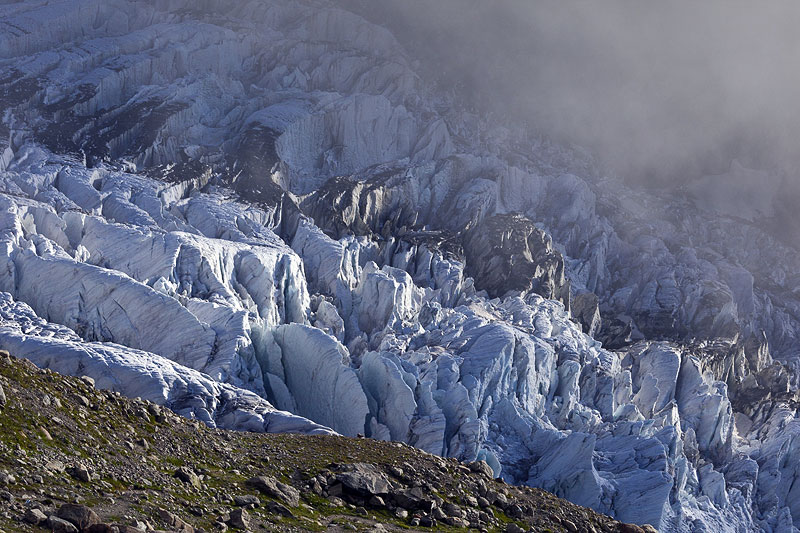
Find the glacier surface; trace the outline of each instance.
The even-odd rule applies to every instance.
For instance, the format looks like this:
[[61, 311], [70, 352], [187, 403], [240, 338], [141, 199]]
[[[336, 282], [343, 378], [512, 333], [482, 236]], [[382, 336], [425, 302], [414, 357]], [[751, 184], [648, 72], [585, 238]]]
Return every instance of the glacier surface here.
[[632, 189], [601, 173], [586, 155], [470, 111], [423, 80], [391, 32], [328, 0], [241, 1], [25, 0], [0, 7], [0, 347], [62, 373], [93, 376], [99, 386], [151, 400], [213, 426], [245, 430], [343, 434], [404, 441], [432, 453], [488, 462], [507, 481], [535, 485], [628, 522], [653, 524], [663, 531], [797, 531], [800, 520], [800, 423], [797, 419], [800, 301], [795, 289], [800, 256], [754, 220], [762, 206], [745, 218], [710, 212], [692, 197], [667, 199]]

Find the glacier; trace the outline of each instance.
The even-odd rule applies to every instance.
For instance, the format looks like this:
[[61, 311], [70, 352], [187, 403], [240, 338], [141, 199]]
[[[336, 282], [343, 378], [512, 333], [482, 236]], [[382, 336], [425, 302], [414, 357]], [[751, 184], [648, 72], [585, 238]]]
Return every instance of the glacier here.
[[28, 0], [0, 6], [0, 348], [65, 374], [93, 376], [98, 386], [150, 400], [212, 426], [253, 431], [356, 435], [407, 442], [430, 453], [486, 462], [508, 482], [530, 484], [631, 523], [652, 524], [665, 532], [795, 532], [800, 524], [800, 423], [797, 419], [800, 299], [794, 290], [799, 254], [752, 219], [710, 212], [690, 195], [672, 199], [633, 189], [603, 172], [584, 153], [473, 112], [428, 85], [389, 29], [372, 23], [331, 0], [218, 1]]

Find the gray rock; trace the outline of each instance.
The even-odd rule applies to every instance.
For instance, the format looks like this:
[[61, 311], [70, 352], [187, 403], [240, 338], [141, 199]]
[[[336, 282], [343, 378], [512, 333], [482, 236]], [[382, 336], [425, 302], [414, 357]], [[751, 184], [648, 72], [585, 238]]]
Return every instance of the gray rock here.
[[246, 485], [255, 488], [267, 496], [281, 500], [293, 507], [297, 506], [299, 503], [300, 494], [298, 490], [271, 477], [267, 476], [258, 476], [250, 479], [246, 482]]
[[490, 479], [494, 477], [494, 473], [491, 467], [485, 461], [481, 460], [482, 461], [475, 461], [468, 464], [469, 469], [473, 472], [482, 474]]
[[436, 527], [437, 522], [436, 521], [433, 517], [428, 516], [424, 516], [420, 518], [419, 524], [421, 527], [425, 527], [430, 528]]
[[197, 489], [200, 489], [202, 485], [200, 480], [196, 473], [189, 468], [184, 465], [175, 471], [174, 476], [178, 479], [183, 482], [191, 485]]
[[327, 499], [332, 507], [343, 507], [347, 504], [342, 499], [336, 496], [328, 496]]
[[372, 507], [380, 508], [385, 507], [385, 503], [384, 499], [380, 496], [374, 495], [369, 499], [368, 504]]
[[91, 482], [92, 478], [90, 472], [84, 465], [78, 464], [73, 466], [68, 469], [68, 473], [74, 478], [82, 482]]
[[230, 512], [230, 517], [228, 523], [229, 526], [235, 528], [244, 530], [248, 530], [250, 526], [250, 516], [245, 509], [236, 509]]
[[587, 291], [578, 293], [572, 298], [571, 305], [571, 313], [581, 326], [584, 333], [593, 337], [595, 337], [600, 330], [602, 325], [602, 321], [599, 309], [599, 299], [595, 294]]
[[464, 518], [464, 511], [458, 506], [450, 502], [446, 502], [442, 507], [442, 511], [448, 516], [453, 517]]
[[233, 498], [235, 505], [242, 507], [250, 505], [256, 507], [260, 505], [260, 501], [258, 497], [253, 495], [238, 495]]
[[393, 493], [392, 496], [395, 502], [398, 506], [411, 511], [416, 510], [420, 510], [428, 512], [435, 507], [435, 503], [425, 495], [421, 488], [417, 487], [413, 487], [413, 488]]
[[0, 409], [4, 408], [6, 404], [7, 400], [2, 384], [0, 384]]
[[526, 531], [516, 524], [512, 523], [511, 523], [507, 525], [506, 529], [506, 533], [526, 533], [524, 532]]
[[285, 517], [292, 518], [295, 516], [290, 509], [283, 505], [277, 502], [272, 501], [267, 504], [267, 510], [272, 513], [281, 515]]
[[328, 497], [341, 497], [344, 493], [344, 488], [341, 482], [335, 482], [328, 486], [326, 490]]
[[570, 533], [576, 533], [579, 531], [578, 528], [575, 523], [569, 520], [562, 520], [561, 523]]
[[167, 510], [159, 509], [159, 518], [173, 531], [187, 533], [195, 533], [195, 528]]
[[435, 507], [431, 509], [430, 516], [434, 519], [438, 521], [444, 521], [448, 516], [441, 508]]
[[445, 522], [454, 527], [461, 528], [465, 529], [470, 527], [470, 522], [465, 519], [456, 517], [448, 517]]
[[162, 409], [159, 405], [152, 403], [148, 403], [147, 408], [147, 412], [155, 418], [157, 422], [162, 423], [165, 419], [165, 417]]
[[56, 473], [63, 473], [66, 469], [65, 465], [60, 461], [57, 460], [47, 461], [44, 468], [49, 472]]
[[71, 523], [52, 514], [47, 520], [47, 525], [49, 529], [51, 529], [52, 533], [78, 533], [79, 531], [77, 527]]
[[315, 479], [313, 479], [309, 487], [310, 491], [319, 496], [322, 495], [323, 491], [323, 487], [319, 480]]
[[503, 505], [507, 503], [508, 500], [504, 494], [497, 491], [491, 490], [487, 491], [486, 498], [491, 504]]
[[101, 522], [97, 514], [91, 509], [85, 505], [69, 504], [64, 504], [59, 509], [57, 513], [57, 517], [67, 521], [75, 525], [80, 531]]
[[84, 533], [121, 533], [120, 527], [105, 523], [99, 523], [101, 524], [96, 524], [87, 529]]
[[37, 525], [46, 521], [48, 517], [39, 509], [32, 508], [27, 510], [23, 518], [25, 522], [33, 525]]
[[387, 476], [375, 466], [361, 463], [354, 464], [345, 466], [346, 471], [337, 475], [336, 479], [342, 484], [346, 492], [357, 495], [367, 497], [374, 495], [388, 494], [390, 490], [390, 485]]

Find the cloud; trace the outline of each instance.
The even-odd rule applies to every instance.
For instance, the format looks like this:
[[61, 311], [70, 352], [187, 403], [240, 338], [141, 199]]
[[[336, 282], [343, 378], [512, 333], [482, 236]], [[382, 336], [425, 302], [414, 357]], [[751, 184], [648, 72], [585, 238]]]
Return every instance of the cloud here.
[[455, 87], [474, 104], [508, 118], [522, 118], [535, 129], [561, 140], [574, 142], [592, 150], [600, 160], [633, 183], [674, 186], [706, 174], [725, 173], [736, 159], [746, 166], [792, 173], [798, 166], [794, 139], [800, 139], [800, 68], [800, 33], [796, 29], [800, 3], [787, 0], [756, 2], [739, 0], [669, 1], [617, 0], [340, 0], [369, 17], [390, 27], [412, 54], [421, 60], [422, 71], [445, 87]]

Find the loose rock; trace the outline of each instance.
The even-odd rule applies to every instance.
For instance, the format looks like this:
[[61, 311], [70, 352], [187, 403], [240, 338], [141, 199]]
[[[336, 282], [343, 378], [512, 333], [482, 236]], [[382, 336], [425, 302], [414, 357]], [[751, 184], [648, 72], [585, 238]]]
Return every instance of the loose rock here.
[[89, 470], [83, 465], [78, 464], [69, 468], [68, 473], [74, 478], [80, 481], [90, 483], [92, 479]]
[[27, 510], [23, 518], [25, 522], [33, 525], [37, 525], [46, 521], [47, 517], [42, 511], [38, 509], [33, 508]]
[[191, 485], [197, 489], [200, 489], [202, 485], [200, 480], [198, 476], [189, 467], [183, 466], [175, 471], [174, 476], [175, 477], [183, 482]]
[[233, 498], [235, 505], [242, 507], [249, 505], [255, 506], [256, 507], [260, 505], [260, 501], [257, 496], [251, 495], [238, 495]]
[[160, 519], [169, 527], [174, 531], [188, 533], [194, 533], [195, 529], [194, 527], [188, 524], [172, 513], [162, 509], [158, 511]]
[[249, 529], [250, 525], [250, 517], [246, 510], [242, 509], [237, 509], [232, 511], [231, 511], [229, 520], [228, 525], [234, 528], [245, 530]]
[[491, 467], [485, 461], [481, 460], [479, 461], [475, 461], [468, 464], [469, 469], [474, 472], [482, 474], [490, 479], [494, 477], [494, 473]]
[[52, 514], [47, 521], [47, 525], [50, 530], [54, 533], [78, 533], [78, 528], [71, 523]]
[[85, 529], [93, 525], [101, 522], [97, 514], [91, 509], [85, 505], [65, 504], [58, 509], [57, 517], [63, 519], [73, 524], [80, 530]]
[[298, 490], [271, 477], [265, 476], [259, 476], [249, 479], [245, 485], [255, 488], [267, 496], [281, 500], [293, 507], [298, 506], [300, 494]]

